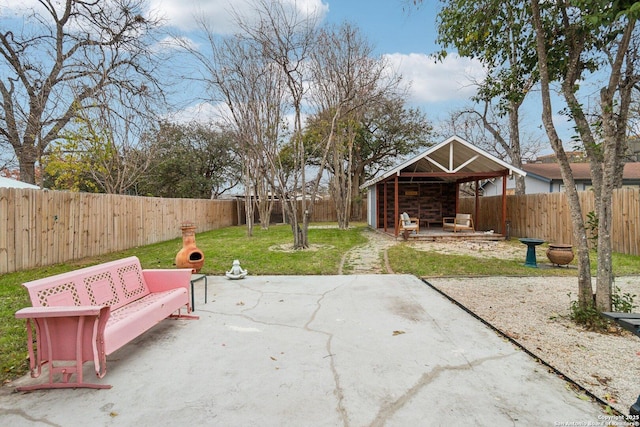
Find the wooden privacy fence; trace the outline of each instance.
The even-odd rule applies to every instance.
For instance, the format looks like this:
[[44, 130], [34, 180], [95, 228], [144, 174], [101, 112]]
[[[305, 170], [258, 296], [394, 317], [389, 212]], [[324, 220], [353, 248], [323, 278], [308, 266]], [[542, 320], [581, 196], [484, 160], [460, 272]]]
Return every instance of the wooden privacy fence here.
[[[38, 190], [0, 188], [0, 274], [59, 263], [174, 239], [181, 236], [180, 224], [186, 221], [194, 222], [198, 232], [244, 223], [244, 200], [222, 200], [176, 199]], [[337, 220], [334, 201], [322, 200], [315, 203], [311, 220], [315, 222], [333, 222]], [[282, 222], [281, 206], [275, 205], [274, 214], [280, 214], [273, 223]], [[360, 202], [353, 212], [362, 217], [364, 202]]]
[[[336, 203], [331, 199], [318, 200], [314, 203], [310, 220], [312, 222], [336, 222], [337, 218]], [[366, 217], [366, 199], [352, 202], [351, 221], [363, 221]], [[271, 224], [277, 224], [285, 222], [283, 212], [281, 201], [277, 200], [274, 203], [270, 220]], [[297, 205], [298, 213], [302, 218], [303, 205], [302, 201], [298, 201]], [[256, 210], [254, 219], [255, 223], [259, 223], [259, 215]], [[242, 223], [246, 222], [244, 217], [241, 218]]]
[[188, 220], [195, 223], [199, 232], [232, 225], [237, 222], [236, 200], [173, 199], [52, 191], [0, 188], [0, 273], [12, 272], [40, 266], [51, 265], [68, 261], [173, 239], [181, 236], [180, 224]]
[[[510, 223], [510, 236], [526, 237], [543, 239], [548, 242], [574, 244], [570, 210], [564, 193], [544, 193], [520, 196], [507, 196], [507, 219]], [[612, 206], [612, 245], [615, 252], [640, 256], [640, 189], [623, 188], [614, 191]], [[501, 233], [502, 196], [479, 197], [478, 218], [474, 221], [479, 230], [494, 230]], [[578, 192], [585, 222], [587, 214], [594, 210], [594, 194], [590, 191]], [[474, 198], [460, 198], [458, 212], [474, 213]]]

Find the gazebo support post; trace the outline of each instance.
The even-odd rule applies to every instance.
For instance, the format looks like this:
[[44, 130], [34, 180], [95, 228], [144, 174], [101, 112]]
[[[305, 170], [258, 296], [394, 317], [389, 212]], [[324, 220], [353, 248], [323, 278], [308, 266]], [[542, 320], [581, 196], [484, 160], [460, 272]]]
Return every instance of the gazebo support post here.
[[456, 185], [455, 194], [455, 213], [458, 213], [459, 205], [459, 199], [460, 183], [457, 181], [456, 180], [455, 187]]
[[383, 181], [383, 186], [384, 184], [383, 191], [384, 198], [383, 203], [383, 215], [384, 231], [387, 232], [388, 230], [388, 214], [387, 210], [388, 206], [388, 196], [387, 189], [388, 185], [387, 181]]
[[394, 192], [395, 196], [394, 205], [394, 233], [395, 237], [397, 237], [399, 233], [398, 222], [397, 218], [399, 218], [399, 175], [397, 174], [395, 175], [394, 186]]
[[477, 178], [475, 181], [475, 193], [474, 212], [474, 216], [476, 223], [475, 227], [477, 228], [478, 227], [479, 215], [479, 193], [478, 189], [479, 181]]
[[507, 212], [506, 214], [507, 208], [507, 199], [506, 195], [507, 189], [507, 184], [508, 172], [509, 171], [505, 170], [503, 175], [502, 182], [502, 207], [501, 230], [501, 234], [506, 236], [506, 228]]

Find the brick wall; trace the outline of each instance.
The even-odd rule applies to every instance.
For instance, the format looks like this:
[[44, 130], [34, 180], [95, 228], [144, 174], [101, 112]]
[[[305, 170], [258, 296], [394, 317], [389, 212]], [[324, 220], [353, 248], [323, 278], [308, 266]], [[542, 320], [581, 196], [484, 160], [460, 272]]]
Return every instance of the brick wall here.
[[399, 212], [395, 212], [395, 191], [394, 182], [381, 183], [377, 188], [378, 222], [382, 227], [384, 219], [384, 185], [387, 185], [387, 228], [394, 228], [399, 213], [406, 212], [412, 217], [416, 217], [423, 221], [427, 221], [434, 224], [442, 222], [443, 217], [455, 215], [455, 206], [456, 188], [455, 183], [400, 183], [398, 200]]

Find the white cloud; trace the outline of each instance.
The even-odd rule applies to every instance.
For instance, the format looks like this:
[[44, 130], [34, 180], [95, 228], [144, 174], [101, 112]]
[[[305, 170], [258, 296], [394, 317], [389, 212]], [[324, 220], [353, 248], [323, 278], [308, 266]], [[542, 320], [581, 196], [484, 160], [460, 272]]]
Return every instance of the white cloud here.
[[[192, 31], [198, 29], [197, 20], [204, 20], [216, 33], [223, 34], [233, 33], [237, 29], [234, 20], [234, 11], [242, 16], [251, 17], [255, 12], [254, 0], [149, 0], [150, 12], [165, 20], [168, 25], [184, 31]], [[320, 0], [280, 0], [285, 4], [296, 8], [302, 15], [307, 14], [318, 13], [322, 18], [328, 11], [328, 6]]]
[[417, 104], [468, 99], [475, 94], [475, 87], [471, 82], [482, 80], [486, 73], [479, 62], [468, 58], [462, 58], [455, 54], [450, 54], [442, 62], [437, 62], [427, 55], [414, 53], [408, 54], [393, 53], [384, 56], [403, 78], [411, 86], [409, 91], [410, 101]]
[[230, 118], [230, 112], [226, 104], [222, 103], [214, 104], [207, 102], [204, 102], [192, 105], [177, 112], [167, 119], [172, 122], [181, 123], [199, 122], [203, 123], [218, 122], [224, 122], [225, 120]]
[[247, 7], [248, 2], [245, 0], [231, 2], [230, 0], [149, 0], [150, 12], [158, 16], [162, 19], [170, 26], [186, 31], [197, 30], [197, 20], [203, 19], [216, 31], [220, 33], [229, 33], [233, 31], [234, 27], [232, 16], [232, 9], [240, 11]]
[[42, 5], [36, 0], [25, 0], [18, 2], [14, 0], [0, 0], [0, 17], [21, 17], [22, 15], [30, 10], [37, 9], [42, 9]]

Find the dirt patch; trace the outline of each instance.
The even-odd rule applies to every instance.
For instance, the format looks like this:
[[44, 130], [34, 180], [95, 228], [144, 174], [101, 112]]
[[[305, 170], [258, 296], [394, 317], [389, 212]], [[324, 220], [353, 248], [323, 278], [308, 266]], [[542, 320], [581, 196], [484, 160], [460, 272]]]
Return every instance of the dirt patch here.
[[[282, 244], [280, 245], [273, 245], [268, 248], [270, 251], [292, 253], [302, 249], [295, 249], [293, 244]], [[308, 248], [304, 249], [304, 251], [309, 251], [313, 252], [323, 250], [328, 250], [336, 247], [332, 245], [322, 244], [310, 244]]]
[[519, 247], [502, 241], [448, 241], [446, 242], [414, 242], [408, 243], [415, 249], [421, 251], [430, 251], [450, 255], [468, 255], [481, 258], [518, 259], [524, 259], [526, 252], [526, 246]]

